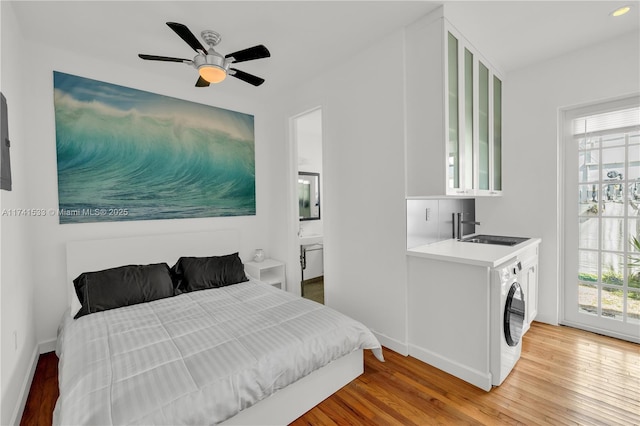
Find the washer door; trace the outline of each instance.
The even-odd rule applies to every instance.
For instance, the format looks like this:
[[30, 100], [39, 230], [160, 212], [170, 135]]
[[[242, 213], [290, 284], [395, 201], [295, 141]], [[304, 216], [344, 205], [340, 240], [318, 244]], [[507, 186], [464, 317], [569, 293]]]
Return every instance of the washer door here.
[[516, 281], [510, 287], [506, 301], [504, 313], [504, 332], [507, 344], [510, 346], [516, 346], [520, 341], [522, 334], [525, 312], [525, 304], [523, 292], [521, 287]]

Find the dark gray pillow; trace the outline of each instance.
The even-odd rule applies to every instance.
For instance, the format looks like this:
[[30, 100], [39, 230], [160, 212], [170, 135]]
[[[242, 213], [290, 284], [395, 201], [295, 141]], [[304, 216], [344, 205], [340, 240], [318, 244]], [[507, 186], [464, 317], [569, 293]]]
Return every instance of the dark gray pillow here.
[[181, 257], [171, 269], [172, 274], [176, 288], [176, 292], [188, 292], [212, 288], [221, 287], [238, 283], [248, 281], [244, 271], [244, 266], [237, 252], [229, 255], [220, 256], [202, 257]]
[[82, 273], [73, 281], [77, 296], [82, 306], [74, 318], [97, 312], [135, 304], [142, 303], [173, 296], [174, 290], [169, 267], [166, 263], [145, 265], [130, 265], [98, 271]]

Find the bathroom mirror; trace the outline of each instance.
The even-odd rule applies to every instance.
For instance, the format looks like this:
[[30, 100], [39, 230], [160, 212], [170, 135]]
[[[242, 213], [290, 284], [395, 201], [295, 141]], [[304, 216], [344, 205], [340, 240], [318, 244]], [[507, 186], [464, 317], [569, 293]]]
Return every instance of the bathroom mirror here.
[[298, 177], [299, 214], [299, 220], [320, 220], [320, 192], [319, 173], [307, 172], [299, 172]]

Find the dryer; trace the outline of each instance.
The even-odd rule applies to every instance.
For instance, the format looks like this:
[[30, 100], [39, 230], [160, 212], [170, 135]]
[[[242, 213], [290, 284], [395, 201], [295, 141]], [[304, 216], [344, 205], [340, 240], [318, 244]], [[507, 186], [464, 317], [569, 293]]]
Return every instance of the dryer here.
[[490, 335], [491, 344], [490, 353], [490, 367], [493, 386], [499, 386], [511, 371], [520, 357], [521, 353], [523, 329], [525, 322], [526, 307], [524, 291], [518, 280], [522, 266], [519, 260], [515, 258], [498, 267], [493, 270], [491, 284]]

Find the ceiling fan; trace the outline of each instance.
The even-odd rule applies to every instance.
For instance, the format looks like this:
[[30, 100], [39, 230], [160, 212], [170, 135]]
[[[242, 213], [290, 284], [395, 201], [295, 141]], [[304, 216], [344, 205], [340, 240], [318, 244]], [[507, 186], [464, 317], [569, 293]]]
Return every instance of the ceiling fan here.
[[214, 31], [206, 30], [201, 32], [202, 39], [209, 45], [209, 49], [205, 48], [185, 25], [173, 22], [167, 22], [168, 26], [182, 38], [197, 54], [193, 59], [189, 59], [143, 54], [137, 55], [142, 59], [147, 60], [171, 62], [181, 62], [194, 67], [199, 71], [199, 77], [195, 85], [197, 87], [206, 87], [213, 83], [218, 83], [222, 81], [229, 75], [256, 86], [260, 86], [265, 80], [259, 77], [231, 67], [231, 64], [269, 57], [271, 52], [262, 44], [222, 56], [214, 48], [221, 40], [220, 34]]

